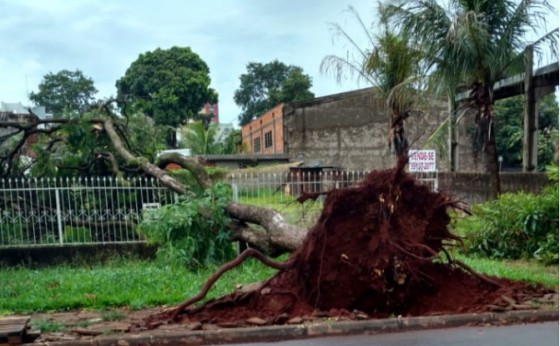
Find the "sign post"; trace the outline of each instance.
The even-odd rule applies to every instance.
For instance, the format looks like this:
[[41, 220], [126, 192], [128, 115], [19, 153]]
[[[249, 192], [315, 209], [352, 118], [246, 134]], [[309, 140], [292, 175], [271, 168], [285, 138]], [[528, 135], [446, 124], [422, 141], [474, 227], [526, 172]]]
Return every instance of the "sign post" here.
[[409, 150], [409, 172], [437, 172], [436, 158], [436, 154], [435, 150]]

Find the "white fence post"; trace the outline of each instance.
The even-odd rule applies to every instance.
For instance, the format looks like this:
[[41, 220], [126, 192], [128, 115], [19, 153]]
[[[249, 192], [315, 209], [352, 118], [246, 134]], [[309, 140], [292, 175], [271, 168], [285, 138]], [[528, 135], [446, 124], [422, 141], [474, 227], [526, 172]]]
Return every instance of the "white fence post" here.
[[61, 204], [60, 202], [59, 189], [55, 189], [55, 200], [56, 206], [57, 224], [60, 244], [63, 245], [64, 241], [63, 237], [62, 216]]

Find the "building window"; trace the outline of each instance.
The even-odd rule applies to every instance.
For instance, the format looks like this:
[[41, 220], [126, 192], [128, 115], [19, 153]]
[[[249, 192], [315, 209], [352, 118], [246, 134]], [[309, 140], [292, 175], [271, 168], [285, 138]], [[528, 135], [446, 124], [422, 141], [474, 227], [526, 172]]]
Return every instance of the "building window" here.
[[269, 148], [272, 147], [273, 144], [272, 139], [272, 131], [269, 131], [265, 133], [264, 138], [265, 144], [265, 148]]
[[259, 153], [261, 150], [261, 143], [260, 138], [255, 138], [253, 142], [253, 149], [254, 153]]

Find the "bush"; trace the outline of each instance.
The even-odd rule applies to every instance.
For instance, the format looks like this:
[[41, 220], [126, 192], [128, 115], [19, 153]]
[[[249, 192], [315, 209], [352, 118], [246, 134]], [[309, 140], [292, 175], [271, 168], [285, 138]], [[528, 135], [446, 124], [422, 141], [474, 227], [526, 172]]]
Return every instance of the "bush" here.
[[29, 241], [24, 239], [24, 234], [27, 234], [23, 230], [20, 224], [4, 223], [0, 225], [0, 245], [18, 245], [27, 243]]
[[63, 231], [63, 235], [64, 243], [88, 243], [92, 242], [92, 236], [91, 232], [88, 228], [80, 227], [74, 227], [66, 226]]
[[[159, 259], [171, 264], [185, 265], [193, 269], [204, 265], [219, 263], [232, 259], [235, 254], [234, 248], [226, 228], [226, 224], [229, 220], [225, 214], [225, 208], [231, 197], [231, 188], [223, 184], [215, 184], [213, 187], [186, 197], [181, 197], [177, 203], [164, 206], [159, 209], [145, 211], [143, 220], [139, 226], [139, 232], [144, 235], [149, 242], [157, 244], [159, 247], [157, 255]], [[204, 210], [204, 216], [199, 212]]]
[[550, 264], [558, 262], [558, 221], [559, 199], [557, 180], [555, 185], [546, 187], [543, 192], [537, 195], [525, 193], [504, 193], [496, 200], [473, 206], [471, 216], [458, 220], [455, 226], [457, 233], [464, 236], [467, 252], [484, 255], [493, 258], [516, 259], [526, 259], [533, 258], [543, 263]]

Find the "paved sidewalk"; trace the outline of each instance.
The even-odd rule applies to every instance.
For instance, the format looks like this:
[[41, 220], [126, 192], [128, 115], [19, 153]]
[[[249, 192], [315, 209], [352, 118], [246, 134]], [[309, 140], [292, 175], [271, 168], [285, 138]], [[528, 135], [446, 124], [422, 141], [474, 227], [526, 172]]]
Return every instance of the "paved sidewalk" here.
[[294, 325], [271, 326], [244, 328], [223, 329], [202, 331], [181, 331], [176, 329], [171, 331], [157, 330], [135, 334], [127, 334], [98, 337], [93, 339], [50, 342], [29, 344], [37, 346], [64, 346], [68, 345], [85, 346], [107, 346], [112, 345], [121, 346], [144, 345], [202, 345], [270, 341], [297, 339], [323, 336], [342, 335], [372, 334], [424, 329], [430, 329], [483, 324], [508, 324], [549, 321], [557, 321], [559, 317], [558, 310], [532, 310], [528, 311], [513, 311], [501, 313], [488, 313], [401, 318], [401, 317], [377, 320], [351, 321], [325, 321]]

